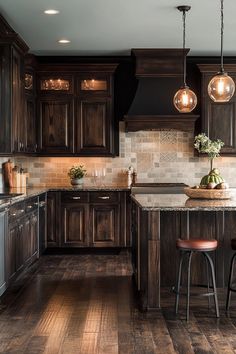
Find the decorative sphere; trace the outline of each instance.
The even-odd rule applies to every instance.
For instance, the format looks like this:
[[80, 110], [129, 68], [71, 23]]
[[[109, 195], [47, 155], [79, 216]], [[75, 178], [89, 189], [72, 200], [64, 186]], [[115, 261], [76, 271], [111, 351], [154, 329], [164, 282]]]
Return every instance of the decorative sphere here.
[[191, 90], [186, 86], [177, 91], [174, 97], [173, 102], [176, 109], [181, 113], [188, 113], [190, 112], [196, 107], [197, 103], [197, 98], [194, 92]]
[[214, 76], [211, 80], [208, 85], [208, 93], [211, 99], [215, 102], [227, 102], [231, 99], [234, 94], [235, 90], [235, 84], [233, 79], [226, 73], [218, 73], [218, 74]]

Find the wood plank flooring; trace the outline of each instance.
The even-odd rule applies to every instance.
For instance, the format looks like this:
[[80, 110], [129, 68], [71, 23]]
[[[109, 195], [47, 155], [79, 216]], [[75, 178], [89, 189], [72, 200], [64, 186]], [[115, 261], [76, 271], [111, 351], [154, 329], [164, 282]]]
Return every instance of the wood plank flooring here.
[[185, 321], [184, 301], [180, 302], [180, 315], [176, 318], [173, 312], [174, 297], [168, 289], [162, 291], [163, 309], [155, 313], [140, 313], [137, 308], [132, 280], [132, 269], [129, 254], [122, 253], [118, 255], [50, 255], [44, 256], [21, 277], [14, 284], [1, 299], [0, 306], [0, 353], [31, 354], [39, 354], [43, 353], [52, 354], [144, 354], [173, 354], [212, 353], [227, 354], [236, 353], [236, 294], [233, 298], [231, 316], [226, 318], [224, 311], [224, 294], [220, 293], [221, 319], [215, 319], [213, 310], [208, 313], [207, 300], [198, 298], [191, 301], [191, 315], [189, 323]]

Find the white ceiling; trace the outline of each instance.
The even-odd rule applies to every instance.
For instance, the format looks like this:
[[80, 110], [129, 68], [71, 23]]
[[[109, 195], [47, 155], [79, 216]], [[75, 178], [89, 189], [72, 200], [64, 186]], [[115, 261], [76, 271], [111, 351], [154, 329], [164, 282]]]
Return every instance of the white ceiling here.
[[[187, 16], [187, 41], [186, 46], [191, 48], [190, 55], [219, 55], [220, 39], [220, 0], [189, 0], [185, 1], [179, 0], [0, 0], [0, 11], [17, 33], [19, 33], [29, 46], [32, 52], [41, 55], [128, 55], [131, 48], [174, 48], [182, 46], [182, 21], [181, 14], [177, 11], [176, 6], [185, 4], [193, 6]], [[225, 30], [224, 51], [225, 55], [236, 55], [236, 0], [225, 0]], [[60, 14], [52, 16], [45, 15], [43, 11], [50, 8], [60, 10]], [[56, 42], [61, 38], [67, 38], [71, 40], [71, 44], [61, 45]]]

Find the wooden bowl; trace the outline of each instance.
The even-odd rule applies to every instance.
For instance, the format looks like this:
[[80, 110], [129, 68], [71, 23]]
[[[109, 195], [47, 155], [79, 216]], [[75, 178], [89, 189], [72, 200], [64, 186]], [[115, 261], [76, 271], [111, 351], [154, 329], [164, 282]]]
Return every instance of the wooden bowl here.
[[197, 189], [189, 187], [184, 188], [184, 190], [185, 193], [188, 197], [196, 199], [230, 199], [231, 197], [231, 193], [230, 189], [200, 189], [202, 188]]

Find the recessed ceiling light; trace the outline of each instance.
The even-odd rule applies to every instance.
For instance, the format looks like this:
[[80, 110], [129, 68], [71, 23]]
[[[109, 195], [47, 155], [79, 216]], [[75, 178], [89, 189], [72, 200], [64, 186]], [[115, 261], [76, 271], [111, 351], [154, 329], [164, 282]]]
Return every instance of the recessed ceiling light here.
[[63, 44], [67, 44], [71, 42], [70, 40], [66, 39], [62, 39], [58, 40], [58, 43]]
[[50, 15], [51, 15], [59, 14], [59, 11], [54, 9], [47, 9], [49, 10], [45, 10], [44, 13]]

